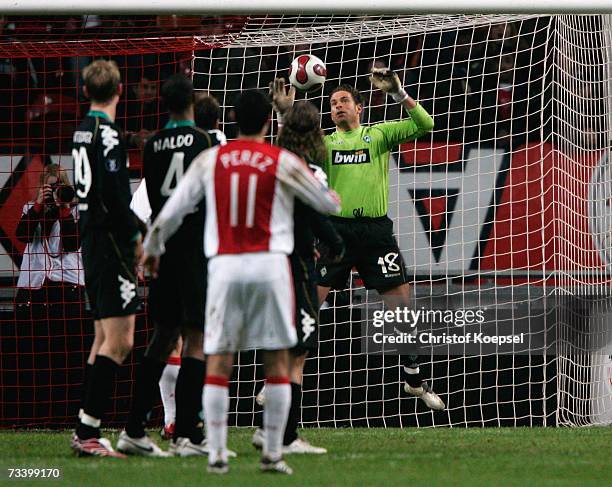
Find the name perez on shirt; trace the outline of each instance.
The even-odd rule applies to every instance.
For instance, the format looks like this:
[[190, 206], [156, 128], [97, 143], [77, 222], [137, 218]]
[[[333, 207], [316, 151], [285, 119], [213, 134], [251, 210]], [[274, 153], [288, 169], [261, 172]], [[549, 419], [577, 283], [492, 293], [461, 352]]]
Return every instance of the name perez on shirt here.
[[246, 165], [255, 168], [261, 172], [265, 172], [266, 168], [274, 164], [274, 160], [272, 158], [257, 151], [243, 150], [233, 150], [220, 155], [219, 159], [224, 168], [227, 168], [231, 166], [237, 166]]

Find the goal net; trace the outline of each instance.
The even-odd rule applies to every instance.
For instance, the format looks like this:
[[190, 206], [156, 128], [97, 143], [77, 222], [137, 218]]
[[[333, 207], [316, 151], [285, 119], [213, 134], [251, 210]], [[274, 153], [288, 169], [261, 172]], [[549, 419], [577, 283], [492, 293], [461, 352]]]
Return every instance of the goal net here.
[[[363, 125], [406, 118], [399, 106], [371, 87], [367, 76], [372, 67], [390, 67], [399, 74], [408, 92], [430, 112], [436, 124], [433, 133], [393, 150], [390, 163], [389, 212], [411, 280], [414, 310], [452, 312], [453, 323], [423, 323], [418, 332], [481, 335], [481, 342], [428, 344], [422, 347], [422, 370], [448, 408], [434, 413], [403, 393], [397, 353], [377, 353], [375, 315], [383, 306], [378, 292], [366, 290], [355, 272], [344, 289], [331, 294], [321, 313], [319, 350], [306, 361], [301, 424], [308, 426], [514, 426], [606, 424], [612, 422], [612, 331], [609, 322], [612, 173], [609, 164], [612, 69], [612, 23], [610, 16], [536, 15], [327, 16], [287, 15], [212, 19], [173, 17], [160, 24], [160, 19], [129, 19], [135, 28], [105, 32], [103, 18], [97, 32], [52, 38], [33, 38], [16, 46], [12, 40], [0, 41], [0, 52], [14, 58], [59, 55], [76, 67], [80, 60], [102, 55], [125, 57], [125, 72], [155, 72], [155, 82], [178, 69], [192, 74], [196, 89], [215, 95], [222, 107], [222, 128], [230, 139], [237, 136], [231, 112], [236, 95], [243, 89], [266, 88], [275, 76], [286, 76], [293, 57], [310, 52], [325, 61], [328, 75], [324, 92], [303, 96], [321, 109], [323, 129], [330, 131], [328, 92], [343, 81], [358, 87], [366, 98]], [[39, 337], [11, 314], [13, 308], [9, 298], [2, 316], [2, 424], [69, 424], [78, 406], [79, 371], [92, 335], [85, 304], [74, 335], [57, 356], [60, 362], [36, 364], [36, 357], [53, 355], [53, 349], [23, 349], [29, 337]], [[259, 412], [254, 399], [262, 384], [256, 353], [242, 353], [235, 368], [230, 422], [237, 425], [253, 425]], [[32, 150], [32, 132], [23, 132], [26, 148], [16, 147], [15, 137], [7, 141], [2, 167], [3, 193], [9, 195], [23, 178], [14, 176], [19, 162], [48, 156], [70, 169], [70, 160], [62, 143]], [[8, 297], [19, 276], [18, 248], [4, 245], [12, 240], [7, 211], [3, 232], [2, 275]], [[41, 386], [31, 379], [37, 366], [43, 369], [45, 387], [58, 388], [53, 413], [34, 412]], [[132, 377], [131, 362], [124, 368], [111, 419], [119, 424], [125, 416]], [[135, 355], [140, 353], [148, 332], [145, 314], [141, 315]], [[146, 118], [126, 101], [126, 125]], [[139, 179], [137, 150], [130, 153], [134, 183]], [[493, 337], [518, 337], [510, 344], [491, 343]], [[38, 141], [65, 140], [62, 135], [41, 135]], [[45, 340], [60, 337], [41, 324]], [[146, 113], [158, 115], [155, 123], [164, 118], [158, 106]], [[29, 395], [15, 400], [25, 381]], [[82, 108], [66, 121], [73, 128]], [[14, 116], [2, 127], [19, 127]], [[16, 223], [21, 207], [9, 215]], [[82, 104], [75, 81], [74, 96]], [[467, 322], [472, 314], [484, 319]]]

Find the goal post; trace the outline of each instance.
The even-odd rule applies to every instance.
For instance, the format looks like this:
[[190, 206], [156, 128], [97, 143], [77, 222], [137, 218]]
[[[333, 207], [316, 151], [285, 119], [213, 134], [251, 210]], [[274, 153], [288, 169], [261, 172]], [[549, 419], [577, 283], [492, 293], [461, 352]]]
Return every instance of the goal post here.
[[[403, 2], [396, 0], [380, 0], [374, 3], [362, 0], [338, 0], [332, 4], [323, 0], [311, 0], [303, 4], [290, 4], [277, 0], [261, 0], [254, 4], [246, 6], [241, 0], [228, 0], [221, 4], [212, 0], [176, 0], [170, 4], [161, 0], [132, 0], [125, 2], [118, 0], [109, 0], [103, 3], [90, 2], [85, 10], [90, 14], [189, 14], [202, 15], [225, 14], [348, 14], [355, 12], [362, 14], [452, 14], [460, 12], [465, 14], [498, 13], [510, 13], [514, 14], [537, 13], [541, 14], [562, 13], [599, 14], [612, 12], [612, 8], [607, 0], [539, 0], [535, 2], [528, 0], [516, 0], [511, 3], [501, 0], [463, 0], [456, 2], [449, 0], [431, 0], [422, 6], [407, 5]], [[14, 0], [3, 9], [7, 14], [30, 15], [40, 14], [41, 6], [39, 0]], [[59, 0], [50, 6], [45, 6], [45, 14], [81, 14], [84, 10], [83, 5], [72, 0]]]
[[[319, 351], [306, 361], [302, 419], [303, 426], [530, 426], [610, 424], [612, 417], [612, 378], [610, 265], [612, 261], [612, 172], [608, 163], [612, 133], [612, 20], [609, 2], [515, 2], [461, 3], [462, 14], [444, 12], [459, 9], [444, 2], [427, 2], [428, 15], [399, 15], [392, 2], [382, 2], [371, 15], [331, 14], [327, 4], [317, 15], [287, 10], [283, 15], [243, 12], [231, 1], [222, 5], [226, 17], [163, 15], [119, 20], [111, 32], [103, 28], [110, 18], [97, 16], [101, 26], [92, 32], [63, 30], [55, 36], [37, 30], [26, 38], [0, 37], [0, 52], [27, 70], [26, 58], [90, 59], [99, 56], [120, 56], [139, 59], [138, 73], [181, 71], [191, 74], [196, 89], [216, 96], [222, 108], [221, 127], [232, 140], [237, 134], [231, 111], [237, 93], [245, 89], [263, 89], [277, 76], [286, 76], [290, 61], [299, 53], [312, 53], [326, 62], [328, 77], [323, 92], [297, 96], [312, 102], [321, 110], [323, 129], [332, 131], [328, 92], [343, 81], [360, 88], [366, 100], [362, 124], [405, 119], [407, 114], [368, 83], [371, 66], [394, 68], [409, 92], [433, 115], [434, 132], [392, 150], [389, 168], [389, 213], [411, 280], [414, 309], [443, 311], [481, 313], [485, 322], [459, 325], [449, 330], [496, 336], [521, 336], [522, 341], [508, 347], [489, 343], [441, 344], [424, 348], [423, 367], [429, 380], [448, 405], [444, 412], [433, 413], [402, 392], [397, 355], [376, 353], [374, 317], [382, 305], [378, 292], [366, 290], [355, 272], [344, 290], [333, 293], [322, 311]], [[78, 402], [78, 372], [89, 334], [83, 321], [76, 352], [66, 349], [62, 377], [61, 412], [44, 415], [32, 409], [35, 397], [17, 407], [13, 395], [36, 360], [35, 351], [20, 348], [30, 361], [20, 361], [17, 343], [24, 344], [8, 299], [1, 320], [3, 414], [0, 425], [69, 425]], [[30, 131], [24, 131], [24, 150], [12, 138], [2, 156], [3, 209], [15, 204], [15, 189], [27, 194], [22, 173], [49, 159], [71, 167], [64, 145], [32, 151]], [[231, 422], [236, 425], [253, 425], [258, 411], [254, 398], [261, 385], [257, 353], [244, 353], [237, 360], [232, 391]], [[12, 284], [19, 275], [19, 266], [5, 243], [15, 240], [2, 217], [0, 276]], [[131, 365], [125, 368], [115, 398], [112, 424], [120, 425], [125, 416], [132, 379]], [[135, 0], [122, 6], [112, 1], [92, 8], [92, 13], [136, 11], [142, 5]], [[148, 328], [142, 313], [135, 352], [141, 353]], [[172, 3], [172, 12], [194, 12], [208, 2], [189, 5]], [[598, 15], [542, 15], [542, 11], [598, 12]], [[134, 183], [139, 179], [137, 149], [130, 153]], [[146, 11], [160, 13], [171, 5], [148, 1]], [[80, 8], [68, 2], [58, 2], [56, 14]], [[65, 122], [76, 124], [81, 110], [76, 108]], [[33, 3], [15, 0], [11, 8], [29, 8]], [[497, 13], [474, 13], [476, 8]], [[16, 126], [11, 119], [3, 127]]]

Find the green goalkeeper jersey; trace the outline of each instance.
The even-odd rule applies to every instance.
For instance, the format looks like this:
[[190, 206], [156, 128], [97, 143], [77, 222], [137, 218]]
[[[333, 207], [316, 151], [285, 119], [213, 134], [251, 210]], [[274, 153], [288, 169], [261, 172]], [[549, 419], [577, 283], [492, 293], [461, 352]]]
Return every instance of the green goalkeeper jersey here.
[[394, 146], [417, 138], [431, 131], [433, 127], [433, 120], [424, 108], [419, 105], [409, 111], [410, 118], [401, 121], [381, 123], [368, 126], [361, 126], [354, 130], [346, 132], [337, 131], [325, 137], [327, 156], [325, 167], [330, 187], [341, 196], [342, 210], [338, 216], [349, 218], [386, 216], [388, 208], [388, 169], [390, 152]]

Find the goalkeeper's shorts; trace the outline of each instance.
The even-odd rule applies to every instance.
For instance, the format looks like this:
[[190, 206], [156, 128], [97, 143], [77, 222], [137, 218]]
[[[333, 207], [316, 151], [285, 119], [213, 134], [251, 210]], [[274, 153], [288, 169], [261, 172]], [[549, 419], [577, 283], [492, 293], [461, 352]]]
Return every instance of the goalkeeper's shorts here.
[[388, 216], [373, 218], [349, 218], [331, 217], [331, 221], [344, 240], [346, 247], [345, 257], [337, 264], [321, 258], [317, 266], [317, 272], [319, 285], [340, 290], [346, 288], [352, 268], [356, 268], [367, 289], [375, 289], [381, 291], [393, 288], [408, 282], [404, 261], [393, 233], [393, 223]]

